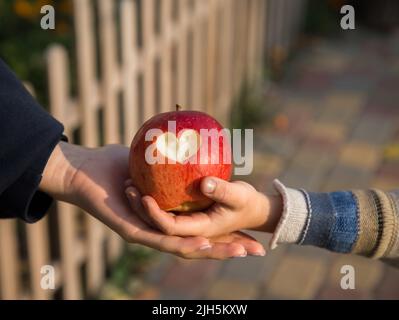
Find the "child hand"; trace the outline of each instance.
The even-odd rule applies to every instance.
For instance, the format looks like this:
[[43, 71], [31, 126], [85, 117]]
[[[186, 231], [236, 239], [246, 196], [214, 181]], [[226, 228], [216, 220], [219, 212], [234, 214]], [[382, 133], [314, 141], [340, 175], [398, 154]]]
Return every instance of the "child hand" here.
[[[196, 251], [189, 254], [179, 255], [186, 258], [204, 258], [223, 259], [235, 257], [243, 257], [247, 255], [264, 255], [265, 251], [262, 245], [253, 238], [242, 232], [230, 232], [226, 233], [223, 233], [217, 236], [209, 237], [196, 237], [208, 240], [209, 246], [204, 250]], [[158, 225], [156, 221], [152, 219], [148, 211], [143, 204], [142, 198], [137, 189], [131, 185], [133, 181], [129, 180], [125, 184], [127, 188], [126, 192], [132, 211], [140, 216], [141, 220], [147, 224], [154, 232], [160, 232], [155, 229], [162, 229]], [[170, 238], [177, 238], [173, 235], [164, 235], [165, 241]], [[153, 198], [149, 197], [152, 200], [161, 212], [168, 215], [171, 214], [160, 210]], [[185, 241], [193, 237], [186, 237], [182, 238], [178, 238]]]
[[216, 201], [211, 207], [203, 212], [197, 212], [186, 214], [180, 214], [176, 215], [172, 213], [163, 211], [152, 197], [146, 196], [142, 197], [142, 202], [146, 215], [154, 226], [158, 227], [162, 232], [168, 235], [213, 237], [223, 235], [235, 231], [243, 229], [249, 229], [268, 232], [273, 232], [280, 218], [282, 210], [282, 200], [280, 196], [270, 196], [264, 195], [258, 192], [250, 185], [241, 181], [229, 182], [213, 177], [206, 177], [201, 182], [201, 191], [209, 198]]

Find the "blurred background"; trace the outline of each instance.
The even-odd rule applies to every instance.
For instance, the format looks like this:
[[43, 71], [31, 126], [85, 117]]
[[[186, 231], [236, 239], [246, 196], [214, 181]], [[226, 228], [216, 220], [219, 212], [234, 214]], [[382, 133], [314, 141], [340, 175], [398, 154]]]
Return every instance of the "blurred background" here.
[[[67, 136], [75, 143], [92, 146], [114, 143], [129, 143], [142, 122], [156, 113], [170, 110], [177, 102], [187, 108], [210, 112], [227, 127], [254, 128], [255, 148], [254, 173], [246, 179], [262, 191], [270, 191], [270, 181], [277, 177], [289, 186], [318, 191], [375, 187], [389, 190], [399, 186], [399, 11], [399, 3], [395, 0], [368, 1], [318, 0], [9, 0], [0, 2], [0, 55], [26, 84], [42, 105], [65, 125]], [[0, 299], [7, 299], [285, 299], [350, 299], [399, 298], [399, 272], [381, 263], [354, 256], [333, 254], [313, 247], [281, 246], [263, 258], [255, 257], [225, 261], [187, 261], [135, 245], [128, 245], [99, 223], [70, 205], [57, 203], [46, 218], [33, 226], [10, 220], [0, 221]], [[340, 289], [340, 268], [346, 264], [354, 265], [356, 272], [356, 290]], [[41, 6], [53, 4], [56, 14], [56, 30], [40, 29]], [[354, 5], [356, 15], [356, 30], [342, 30], [340, 8], [346, 4]], [[40, 268], [47, 264], [55, 266], [56, 290], [42, 290]], [[270, 235], [251, 233], [267, 246]]]

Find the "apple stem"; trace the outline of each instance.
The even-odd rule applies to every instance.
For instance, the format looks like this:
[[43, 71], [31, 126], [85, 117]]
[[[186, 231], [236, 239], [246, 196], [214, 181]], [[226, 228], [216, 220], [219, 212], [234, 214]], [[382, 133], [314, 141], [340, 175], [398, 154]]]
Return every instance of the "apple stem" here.
[[177, 104], [176, 105], [176, 111], [181, 111], [182, 109], [181, 105]]

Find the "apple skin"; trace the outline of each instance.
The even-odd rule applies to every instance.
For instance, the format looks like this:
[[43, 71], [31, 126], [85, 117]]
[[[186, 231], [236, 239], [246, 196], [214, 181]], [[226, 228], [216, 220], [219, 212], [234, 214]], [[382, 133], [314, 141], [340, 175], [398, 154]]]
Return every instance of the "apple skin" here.
[[[215, 119], [204, 113], [196, 111], [174, 111], [157, 115], [145, 122], [136, 134], [131, 144], [129, 164], [129, 170], [133, 183], [138, 189], [142, 195], [152, 196], [163, 210], [177, 212], [190, 212], [203, 210], [212, 205], [213, 201], [203, 195], [200, 190], [200, 184], [202, 177], [213, 176], [226, 180], [231, 179], [232, 169], [232, 161], [223, 162], [223, 152], [231, 157], [231, 147], [230, 142], [224, 143], [223, 139], [219, 138], [218, 143], [219, 157], [217, 163], [211, 163], [211, 159], [216, 155], [211, 155], [211, 138], [204, 136], [208, 139], [208, 147], [204, 142], [200, 145], [197, 153], [191, 157], [197, 157], [196, 163], [170, 163], [165, 159], [164, 163], [148, 164], [145, 158], [145, 153], [148, 146], [156, 141], [157, 137], [150, 141], [145, 141], [146, 132], [151, 129], [159, 129], [163, 132], [168, 132], [168, 121], [176, 121], [176, 137], [185, 130], [190, 129], [195, 130], [199, 135], [201, 129], [217, 129], [218, 134], [223, 128]], [[204, 147], [208, 149], [202, 153], [202, 158], [207, 157], [208, 163], [200, 164], [200, 152]], [[163, 157], [162, 153], [158, 154]]]

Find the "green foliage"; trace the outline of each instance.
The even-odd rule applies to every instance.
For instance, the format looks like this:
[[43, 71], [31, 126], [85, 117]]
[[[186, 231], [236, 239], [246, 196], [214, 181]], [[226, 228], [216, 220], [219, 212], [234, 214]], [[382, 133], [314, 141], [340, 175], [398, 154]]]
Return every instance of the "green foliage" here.
[[[73, 46], [72, 11], [72, 5], [71, 0], [59, 0], [55, 1], [49, 0], [4, 0], [0, 2], [0, 53], [2, 58], [18, 76], [21, 80], [31, 82], [34, 86], [37, 98], [42, 104], [47, 105], [47, 77], [44, 57], [44, 53], [49, 44], [54, 43], [59, 43], [71, 50]], [[43, 30], [40, 26], [40, 21], [43, 15], [40, 12], [41, 7], [47, 4], [53, 5], [56, 12], [56, 30]]]
[[267, 98], [263, 91], [264, 85], [263, 81], [261, 81], [255, 85], [251, 85], [247, 82], [244, 83], [237, 98], [236, 99], [232, 107], [231, 118], [231, 124], [232, 128], [237, 128], [246, 129], [253, 128], [259, 125], [267, 123], [272, 118], [272, 108], [268, 105]]
[[130, 284], [136, 276], [144, 271], [145, 267], [151, 260], [153, 256], [153, 251], [148, 249], [144, 247], [137, 247], [127, 246], [126, 250], [112, 270], [110, 277], [109, 284], [116, 288], [120, 291], [126, 293], [130, 293]]
[[339, 9], [344, 5], [346, 1], [338, 0], [331, 0], [327, 1], [323, 0], [308, 0], [307, 12], [305, 18], [305, 32], [310, 34], [321, 35], [328, 35], [330, 36], [337, 35], [341, 30], [339, 23], [340, 19]]

